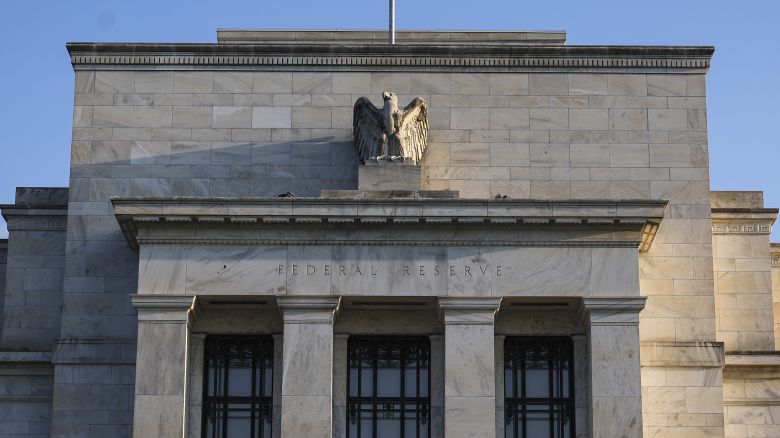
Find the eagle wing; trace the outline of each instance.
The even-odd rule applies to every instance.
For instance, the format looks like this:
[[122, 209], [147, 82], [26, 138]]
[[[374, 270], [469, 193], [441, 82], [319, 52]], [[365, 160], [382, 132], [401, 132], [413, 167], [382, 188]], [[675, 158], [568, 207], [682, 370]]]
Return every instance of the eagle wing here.
[[415, 163], [419, 163], [422, 158], [427, 145], [428, 135], [428, 106], [423, 98], [417, 97], [408, 105], [404, 109], [398, 135], [402, 145], [402, 154], [406, 157], [412, 158]]
[[355, 102], [353, 113], [353, 142], [358, 151], [362, 163], [364, 163], [369, 159], [378, 156], [383, 142], [384, 132], [384, 124], [382, 120], [382, 113], [380, 109], [374, 106], [369, 99], [365, 97], [361, 97]]

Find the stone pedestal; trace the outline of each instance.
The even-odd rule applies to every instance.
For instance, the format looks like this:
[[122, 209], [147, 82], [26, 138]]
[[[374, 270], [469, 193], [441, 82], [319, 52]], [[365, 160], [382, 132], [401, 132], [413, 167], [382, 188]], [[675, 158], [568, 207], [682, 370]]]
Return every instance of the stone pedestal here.
[[494, 326], [495, 314], [501, 302], [501, 298], [440, 298], [439, 303], [445, 327], [444, 352], [445, 361], [444, 390], [444, 436], [451, 438], [467, 437], [472, 438], [496, 438], [496, 387], [495, 383]]
[[645, 306], [645, 297], [631, 297], [627, 298], [584, 298], [582, 309], [588, 328], [590, 389], [589, 422], [591, 429], [590, 437], [599, 437], [642, 438], [642, 426], [641, 373], [639, 351], [639, 313]]
[[282, 399], [281, 436], [290, 437], [330, 438], [332, 434], [333, 382], [333, 323], [335, 314], [339, 304], [339, 298], [329, 297], [278, 297], [277, 301], [283, 321], [282, 385], [281, 392]]
[[190, 340], [190, 327], [195, 301], [194, 296], [172, 296], [134, 295], [131, 300], [138, 313], [138, 327], [133, 432], [134, 438], [156, 437], [165, 438], [180, 438], [185, 435], [185, 426], [188, 422], [187, 413], [188, 402], [187, 398], [188, 390], [187, 385], [190, 370], [186, 359]]
[[421, 188], [421, 167], [415, 165], [410, 162], [381, 162], [379, 163], [368, 163], [359, 167], [358, 184], [358, 190], [380, 190], [419, 191]]

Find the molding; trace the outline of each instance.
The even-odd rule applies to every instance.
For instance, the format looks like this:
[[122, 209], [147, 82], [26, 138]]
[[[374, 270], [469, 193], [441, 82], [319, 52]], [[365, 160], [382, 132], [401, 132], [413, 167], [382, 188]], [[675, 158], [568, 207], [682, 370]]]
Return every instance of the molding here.
[[194, 317], [197, 306], [196, 296], [188, 295], [147, 295], [135, 294], [130, 297], [133, 305], [137, 311], [139, 324], [144, 323], [190, 323]]
[[647, 297], [638, 297], [609, 297], [583, 298], [580, 308], [580, 312], [587, 323], [591, 326], [638, 326], [639, 322], [639, 314], [644, 308]]
[[341, 297], [322, 297], [290, 296], [288, 297], [277, 297], [276, 301], [282, 317], [283, 324], [332, 324], [341, 307]]
[[712, 233], [719, 235], [742, 234], [748, 234], [771, 235], [771, 223], [712, 223]]
[[[343, 245], [378, 245], [389, 246], [432, 245], [473, 246], [636, 247], [645, 252], [652, 242], [665, 211], [667, 201], [551, 201], [527, 200], [393, 199], [264, 198], [248, 199], [237, 198], [178, 199], [113, 198], [114, 214], [131, 248], [136, 249], [142, 244]], [[452, 237], [453, 228], [473, 231], [502, 230], [598, 231], [605, 235], [614, 231], [636, 231], [636, 236], [589, 238], [531, 241], [520, 235], [509, 240], [497, 235]], [[358, 230], [388, 229], [388, 227], [424, 230], [423, 236], [413, 239], [379, 238], [374, 234], [359, 235]], [[277, 230], [281, 227], [293, 227], [309, 232], [284, 238], [263, 236], [263, 230]], [[197, 229], [225, 229], [223, 237], [199, 237]], [[351, 232], [347, 239], [334, 232], [312, 237], [311, 231], [318, 229], [337, 230], [346, 229]], [[230, 233], [237, 228], [257, 230], [256, 237], [243, 234], [232, 239]], [[445, 236], [434, 234], [439, 230], [447, 231]]]
[[498, 297], [440, 297], [437, 301], [437, 306], [445, 326], [450, 325], [494, 325], [495, 317], [501, 306], [502, 298]]
[[708, 71], [714, 47], [654, 46], [595, 46], [475, 44], [400, 44], [395, 46], [330, 42], [320, 43], [300, 42], [289, 44], [243, 43], [239, 44], [69, 43], [67, 47], [74, 69], [99, 69], [107, 67], [137, 70], [162, 68], [212, 70], [230, 69], [259, 70], [263, 69], [306, 70], [316, 67], [318, 71], [487, 71], [529, 71], [608, 70], [660, 72], [677, 71], [703, 73]]
[[778, 209], [756, 208], [712, 208], [712, 234], [754, 234], [767, 235], [771, 234], [772, 226], [777, 217]]

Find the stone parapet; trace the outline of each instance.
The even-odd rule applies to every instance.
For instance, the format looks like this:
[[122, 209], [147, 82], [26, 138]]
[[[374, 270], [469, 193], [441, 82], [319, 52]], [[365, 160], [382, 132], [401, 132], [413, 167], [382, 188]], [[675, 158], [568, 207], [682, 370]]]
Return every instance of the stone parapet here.
[[[222, 44], [297, 44], [329, 42], [343, 44], [364, 44], [387, 45], [388, 36], [386, 30], [274, 30], [252, 29], [217, 29], [217, 41]], [[434, 44], [438, 45], [457, 44], [480, 45], [500, 44], [529, 45], [563, 45], [566, 41], [566, 31], [396, 31], [395, 36], [396, 44]]]

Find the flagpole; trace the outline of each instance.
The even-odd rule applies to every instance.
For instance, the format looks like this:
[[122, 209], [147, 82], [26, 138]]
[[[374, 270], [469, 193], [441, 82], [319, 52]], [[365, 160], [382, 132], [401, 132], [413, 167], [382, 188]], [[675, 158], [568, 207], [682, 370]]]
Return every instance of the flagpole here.
[[389, 0], [389, 44], [394, 46], [395, 42], [395, 0]]

